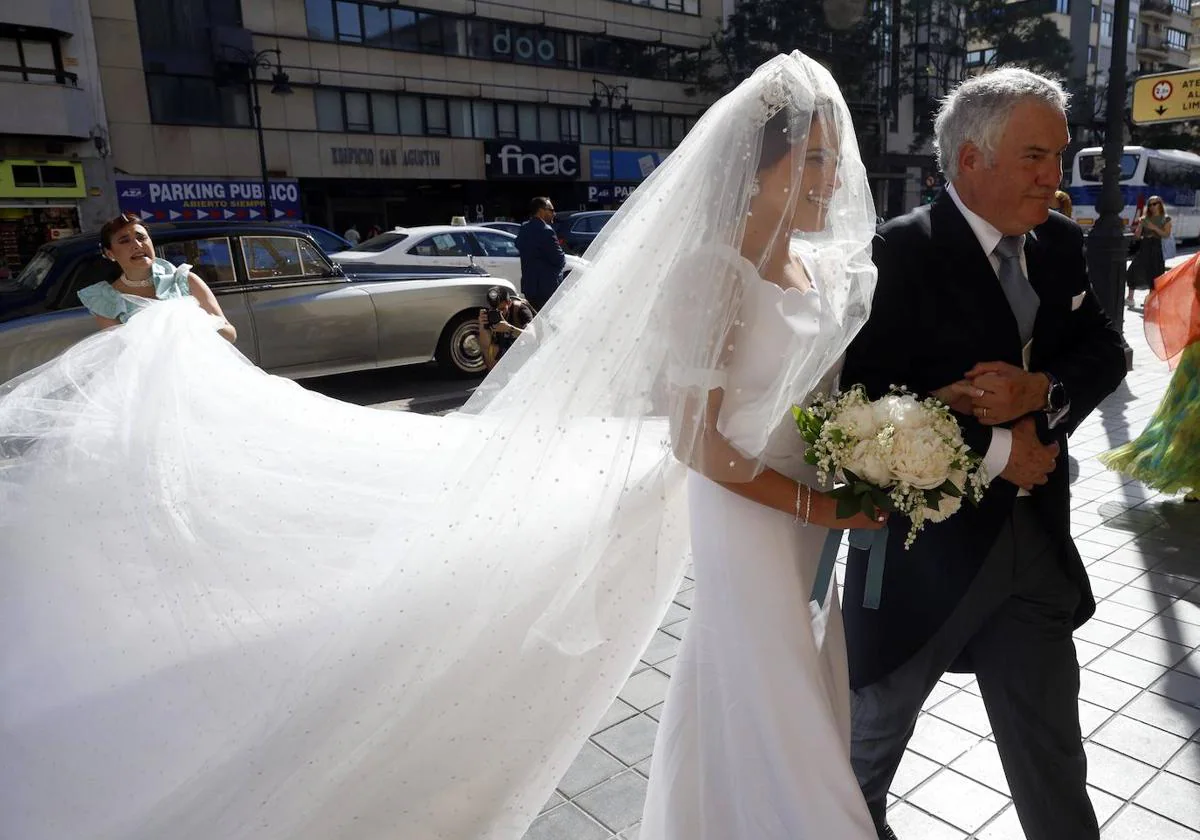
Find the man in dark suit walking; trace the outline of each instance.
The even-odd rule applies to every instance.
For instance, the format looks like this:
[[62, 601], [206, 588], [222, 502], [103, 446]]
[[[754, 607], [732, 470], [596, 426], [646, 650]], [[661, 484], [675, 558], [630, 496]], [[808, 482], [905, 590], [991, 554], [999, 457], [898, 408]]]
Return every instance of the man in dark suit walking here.
[[863, 383], [874, 398], [899, 383], [921, 394], [937, 394], [953, 406], [969, 446], [982, 457], [992, 479], [981, 504], [925, 529], [909, 551], [902, 546], [908, 522], [892, 523], [879, 607], [864, 608], [868, 555], [852, 549], [847, 566], [844, 599], [853, 707], [852, 763], [881, 838], [895, 838], [886, 821], [886, 796], [926, 697], [947, 669], [975, 672], [1020, 821], [1028, 840], [1096, 840], [1100, 832], [1086, 789], [1086, 765], [1078, 714], [1079, 670], [1071, 633], [1096, 610], [1087, 575], [1071, 537], [1067, 436], [1120, 382], [1126, 372], [1122, 339], [1097, 303], [1086, 273], [1081, 229], [1048, 208], [1061, 177], [1061, 157], [1069, 142], [1062, 86], [1028, 71], [1007, 68], [966, 80], [945, 100], [935, 126], [939, 160], [949, 185], [931, 204], [883, 225], [874, 247], [879, 277], [870, 320], [848, 351], [841, 382]]
[[535, 197], [531, 204], [532, 217], [522, 225], [517, 237], [516, 245], [520, 255], [521, 265], [521, 292], [536, 311], [542, 309], [561, 283], [565, 262], [565, 255], [552, 226], [555, 211], [551, 199], [544, 197]]

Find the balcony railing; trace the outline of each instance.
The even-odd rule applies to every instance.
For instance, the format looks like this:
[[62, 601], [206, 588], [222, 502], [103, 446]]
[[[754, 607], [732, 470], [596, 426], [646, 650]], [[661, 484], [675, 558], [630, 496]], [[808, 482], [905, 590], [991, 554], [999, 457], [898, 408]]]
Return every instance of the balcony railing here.
[[1137, 46], [1138, 53], [1143, 54], [1147, 54], [1160, 59], [1166, 59], [1169, 49], [1167, 42], [1162, 36], [1151, 36], [1147, 37], [1139, 38]]
[[6, 65], [0, 64], [0, 81], [12, 81], [19, 80], [12, 77], [20, 77], [20, 81], [37, 82], [44, 82], [52, 78], [56, 84], [78, 88], [78, 75], [75, 73], [54, 69], [31, 68], [14, 65]]
[[1141, 13], [1152, 16], [1157, 16], [1168, 20], [1172, 14], [1172, 3], [1168, 0], [1142, 0], [1140, 7]]

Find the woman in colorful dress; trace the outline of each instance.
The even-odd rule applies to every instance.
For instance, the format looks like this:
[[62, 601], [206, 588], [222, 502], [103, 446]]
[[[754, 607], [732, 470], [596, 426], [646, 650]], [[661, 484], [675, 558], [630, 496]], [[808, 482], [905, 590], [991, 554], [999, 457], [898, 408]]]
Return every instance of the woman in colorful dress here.
[[1138, 438], [1100, 457], [1107, 467], [1130, 475], [1163, 494], [1185, 492], [1185, 501], [1196, 502], [1200, 493], [1200, 257], [1199, 253], [1159, 278], [1145, 305], [1145, 329], [1148, 342], [1157, 355], [1168, 362], [1175, 371], [1158, 409]]

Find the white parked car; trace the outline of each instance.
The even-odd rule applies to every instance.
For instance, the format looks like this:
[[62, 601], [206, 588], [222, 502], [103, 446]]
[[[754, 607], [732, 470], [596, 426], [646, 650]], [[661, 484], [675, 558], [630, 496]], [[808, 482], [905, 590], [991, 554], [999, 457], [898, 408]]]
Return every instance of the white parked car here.
[[[473, 267], [509, 281], [519, 289], [521, 276], [520, 259], [515, 235], [489, 227], [465, 225], [443, 225], [393, 229], [363, 242], [356, 246], [330, 255], [335, 262], [358, 273], [369, 272], [374, 265], [392, 272], [403, 266], [437, 268], [444, 271], [467, 272]], [[587, 263], [578, 257], [567, 255], [565, 273], [583, 267]]]

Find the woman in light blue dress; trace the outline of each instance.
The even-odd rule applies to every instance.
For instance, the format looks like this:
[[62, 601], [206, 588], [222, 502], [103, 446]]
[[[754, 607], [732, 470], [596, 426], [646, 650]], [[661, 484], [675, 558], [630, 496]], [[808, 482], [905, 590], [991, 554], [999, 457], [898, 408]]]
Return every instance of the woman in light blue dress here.
[[213, 292], [186, 264], [177, 267], [165, 259], [156, 258], [153, 241], [138, 216], [124, 213], [103, 226], [100, 235], [104, 256], [121, 267], [122, 273], [114, 282], [101, 281], [81, 289], [78, 294], [80, 300], [105, 328], [125, 323], [134, 314], [151, 302], [191, 296], [203, 310], [213, 316], [218, 332], [232, 343], [236, 341], [236, 330], [225, 317]]

